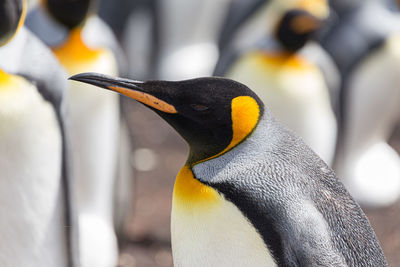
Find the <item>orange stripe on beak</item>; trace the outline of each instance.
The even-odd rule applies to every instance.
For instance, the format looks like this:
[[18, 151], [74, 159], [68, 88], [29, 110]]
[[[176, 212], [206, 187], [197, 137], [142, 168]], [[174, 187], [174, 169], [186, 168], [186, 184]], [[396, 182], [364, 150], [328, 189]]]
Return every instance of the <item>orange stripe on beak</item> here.
[[108, 86], [109, 89], [113, 90], [138, 101], [149, 106], [166, 113], [174, 114], [178, 113], [174, 106], [168, 103], [149, 94], [142, 92], [115, 86]]

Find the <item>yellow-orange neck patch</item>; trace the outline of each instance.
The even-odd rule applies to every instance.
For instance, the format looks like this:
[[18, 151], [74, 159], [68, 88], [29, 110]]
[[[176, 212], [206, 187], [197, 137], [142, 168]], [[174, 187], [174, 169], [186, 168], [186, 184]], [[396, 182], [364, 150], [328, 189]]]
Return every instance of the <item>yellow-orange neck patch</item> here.
[[12, 74], [6, 72], [1, 69], [0, 70], [0, 92], [2, 96], [0, 97], [5, 97], [4, 93], [8, 94], [10, 92], [14, 92], [20, 89], [26, 82], [22, 77]]
[[0, 85], [3, 86], [9, 84], [12, 79], [12, 76], [9, 74], [0, 69]]
[[103, 51], [102, 49], [93, 49], [87, 46], [84, 42], [82, 38], [82, 28], [77, 28], [72, 30], [71, 30], [69, 35], [67, 39], [64, 43], [57, 47], [53, 48], [53, 51], [63, 66], [64, 65], [67, 69], [70, 67], [72, 68], [75, 64], [86, 63], [97, 60]]
[[192, 171], [189, 166], [185, 165], [180, 171], [177, 176], [174, 187], [173, 196], [173, 202], [174, 208], [189, 210], [195, 209], [196, 210], [201, 209], [205, 209], [213, 205], [218, 204], [221, 198], [216, 190], [202, 183], [195, 178]]
[[265, 66], [270, 66], [278, 69], [283, 68], [298, 70], [307, 70], [314, 67], [312, 64], [299, 55], [291, 53], [285, 52], [272, 52], [258, 51], [251, 54], [251, 56], [255, 58], [261, 64]]

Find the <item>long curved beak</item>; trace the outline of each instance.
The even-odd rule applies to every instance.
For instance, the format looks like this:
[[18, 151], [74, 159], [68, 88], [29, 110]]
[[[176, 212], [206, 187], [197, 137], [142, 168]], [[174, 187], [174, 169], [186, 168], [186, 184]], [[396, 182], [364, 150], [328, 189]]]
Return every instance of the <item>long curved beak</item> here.
[[97, 86], [106, 89], [114, 91], [136, 100], [148, 106], [166, 113], [174, 114], [178, 113], [175, 107], [161, 99], [158, 98], [150, 93], [150, 90], [146, 90], [146, 86], [145, 82], [121, 78], [116, 78], [96, 73], [83, 73], [72, 76], [68, 79], [81, 82]]

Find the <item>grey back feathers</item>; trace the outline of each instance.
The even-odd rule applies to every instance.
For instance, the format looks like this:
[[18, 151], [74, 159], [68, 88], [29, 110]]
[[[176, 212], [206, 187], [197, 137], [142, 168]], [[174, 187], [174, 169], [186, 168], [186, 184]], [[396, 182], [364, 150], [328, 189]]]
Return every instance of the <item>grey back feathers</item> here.
[[195, 177], [219, 191], [228, 200], [235, 204], [260, 233], [279, 266], [387, 266], [385, 258], [369, 222], [357, 203], [351, 197], [330, 168], [296, 136], [277, 122], [267, 110], [263, 116], [253, 133], [243, 142], [230, 151], [219, 157], [198, 164], [193, 167]]

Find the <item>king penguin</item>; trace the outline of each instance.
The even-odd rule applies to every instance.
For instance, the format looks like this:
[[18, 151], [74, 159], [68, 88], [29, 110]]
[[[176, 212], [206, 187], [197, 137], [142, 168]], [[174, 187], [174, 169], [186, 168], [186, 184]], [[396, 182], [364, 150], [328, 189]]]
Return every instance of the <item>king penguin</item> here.
[[238, 55], [228, 68], [223, 76], [227, 77], [245, 84], [252, 88], [279, 120], [302, 137], [309, 146], [330, 165], [332, 161], [335, 149], [337, 125], [331, 105], [329, 90], [323, 74], [318, 65], [309, 57], [301, 52], [316, 31], [322, 26], [323, 22], [306, 11], [301, 9], [290, 9], [283, 14], [282, 18], [278, 21], [273, 35], [256, 46]]
[[26, 0], [7, 0], [0, 3], [0, 44], [0, 179], [0, 204], [1, 208], [0, 225], [0, 265], [6, 267], [24, 266], [41, 267], [62, 267], [79, 266], [76, 218], [72, 191], [73, 187], [69, 165], [67, 125], [65, 115], [66, 74], [49, 49], [28, 30], [23, 27], [27, 6]]
[[400, 82], [400, 17], [394, 13], [385, 5], [385, 1], [365, 0], [342, 1], [338, 0], [332, 3], [332, 9], [337, 18], [321, 40], [321, 44], [331, 56], [340, 71], [341, 79], [339, 94], [340, 103], [339, 118], [339, 137], [334, 168], [350, 192], [360, 204], [377, 207], [390, 205], [397, 201], [400, 195], [400, 159], [398, 154], [387, 142], [399, 120]]
[[226, 65], [230, 63], [230, 58], [233, 53], [247, 49], [252, 46], [267, 34], [273, 34], [276, 28], [278, 22], [289, 9], [300, 9], [308, 12], [319, 19], [324, 19], [328, 17], [329, 13], [328, 1], [324, 0], [250, 0], [248, 1], [232, 1], [232, 2], [220, 30], [218, 41], [219, 58], [215, 70], [214, 74], [220, 75], [219, 69], [226, 70]]
[[81, 73], [69, 79], [91, 84], [120, 93], [141, 102], [165, 119], [189, 144], [190, 152], [186, 163], [177, 176], [173, 192], [171, 227], [173, 257], [175, 266], [387, 266], [383, 253], [368, 220], [358, 205], [349, 194], [330, 168], [297, 136], [278, 122], [256, 94], [243, 84], [227, 79], [214, 77], [177, 81], [149, 81], [143, 82], [119, 78], [114, 78], [94, 73]]
[[[117, 160], [120, 129], [120, 115], [119, 96], [106, 92], [96, 92], [82, 84], [70, 83], [68, 93], [68, 114], [70, 118], [70, 127], [74, 174], [77, 182], [77, 202], [79, 215], [80, 245], [82, 267], [108, 267], [115, 266], [117, 262], [118, 252], [113, 216], [113, 191], [117, 170]], [[66, 1], [62, 0], [48, 0], [42, 2], [42, 7], [50, 17], [50, 22], [57, 23], [58, 27], [66, 33], [62, 41], [52, 46], [52, 50], [67, 72], [71, 75], [84, 71], [98, 71], [117, 76], [119, 70], [118, 62], [113, 49], [109, 44], [112, 38], [104, 38], [111, 35], [110, 30], [94, 13], [97, 2], [93, 0]]]

